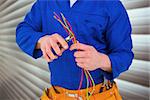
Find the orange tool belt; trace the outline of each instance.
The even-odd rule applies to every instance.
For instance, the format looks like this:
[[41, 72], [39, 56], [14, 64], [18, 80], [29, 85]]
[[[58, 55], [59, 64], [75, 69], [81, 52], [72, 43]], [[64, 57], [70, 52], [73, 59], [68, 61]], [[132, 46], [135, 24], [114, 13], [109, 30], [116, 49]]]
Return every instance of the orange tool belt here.
[[[55, 86], [54, 86], [50, 88], [46, 90], [45, 89], [42, 95], [40, 100], [86, 100], [86, 89], [76, 90], [69, 90], [61, 87]], [[90, 100], [122, 100], [122, 99], [119, 93], [118, 88], [116, 84], [117, 83], [113, 83], [110, 89], [107, 89], [104, 85], [104, 88], [102, 83], [100, 84], [99, 84], [95, 86], [95, 90], [92, 96], [89, 97]], [[90, 86], [89, 91], [92, 91], [92, 87], [91, 88]], [[102, 92], [99, 91], [102, 89]]]

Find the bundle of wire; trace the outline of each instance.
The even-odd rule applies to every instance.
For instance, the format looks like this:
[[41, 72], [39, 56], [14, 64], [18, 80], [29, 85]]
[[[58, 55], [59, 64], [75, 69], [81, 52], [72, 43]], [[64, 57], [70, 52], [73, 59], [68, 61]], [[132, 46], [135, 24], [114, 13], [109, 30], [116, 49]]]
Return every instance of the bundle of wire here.
[[[89, 71], [84, 69], [80, 70], [83, 71], [81, 73], [81, 77], [78, 89], [79, 91], [81, 89], [84, 77], [84, 73], [85, 74], [87, 83], [86, 86], [87, 84], [86, 89], [86, 99], [89, 100], [91, 95], [94, 93], [95, 89], [95, 83]], [[63, 27], [68, 34], [68, 35], [72, 37], [72, 41], [74, 44], [78, 42], [77, 41], [74, 33], [70, 24], [67, 19], [66, 19], [62, 13], [60, 13], [61, 17], [59, 17], [59, 15], [54, 12], [54, 17]], [[88, 88], [91, 87], [92, 87], [92, 91], [90, 92]]]

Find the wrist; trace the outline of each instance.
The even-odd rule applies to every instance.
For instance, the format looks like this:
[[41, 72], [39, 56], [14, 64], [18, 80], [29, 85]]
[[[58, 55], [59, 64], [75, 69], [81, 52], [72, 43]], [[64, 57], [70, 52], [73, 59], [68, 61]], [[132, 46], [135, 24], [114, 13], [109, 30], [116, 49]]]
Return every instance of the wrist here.
[[101, 69], [108, 72], [112, 72], [111, 63], [110, 59], [109, 59], [108, 55], [101, 53], [99, 53], [99, 64], [98, 64], [100, 69]]
[[36, 49], [40, 49], [41, 48], [42, 38], [44, 37], [41, 37], [38, 41], [36, 45]]

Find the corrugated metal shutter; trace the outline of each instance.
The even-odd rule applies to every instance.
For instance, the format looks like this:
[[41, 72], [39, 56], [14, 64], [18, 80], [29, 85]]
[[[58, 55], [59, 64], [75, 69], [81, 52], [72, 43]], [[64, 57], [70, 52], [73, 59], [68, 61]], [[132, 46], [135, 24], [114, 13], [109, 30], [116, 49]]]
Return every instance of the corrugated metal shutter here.
[[[38, 100], [41, 94], [44, 87], [49, 87], [49, 75], [47, 63], [42, 59], [35, 60], [31, 58], [18, 49], [18, 47], [15, 42], [15, 30], [16, 26], [19, 22], [23, 20], [25, 14], [28, 12], [34, 1], [35, 0], [0, 0], [0, 100]], [[122, 95], [125, 100], [149, 100], [149, 73], [150, 61], [149, 63], [150, 57], [149, 53], [150, 43], [150, 30], [148, 29], [150, 24], [150, 13], [149, 0], [121, 0], [127, 9], [132, 24], [133, 30], [133, 36], [132, 34], [134, 48], [133, 49], [135, 54], [135, 58], [131, 67], [130, 70], [121, 75], [116, 81], [117, 81]]]

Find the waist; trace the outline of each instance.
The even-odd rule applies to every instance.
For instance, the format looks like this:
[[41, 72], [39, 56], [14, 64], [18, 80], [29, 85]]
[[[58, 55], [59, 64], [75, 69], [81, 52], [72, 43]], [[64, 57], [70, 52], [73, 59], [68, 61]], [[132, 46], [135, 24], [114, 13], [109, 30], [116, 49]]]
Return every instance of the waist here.
[[[61, 100], [66, 100], [64, 99], [71, 100], [77, 100], [75, 99], [80, 100], [86, 100], [86, 97], [87, 89], [75, 90], [71, 90], [67, 89], [57, 86], [53, 86], [46, 91], [48, 91], [47, 93], [48, 97], [49, 97], [53, 100], [60, 100], [61, 97]], [[99, 84], [94, 87], [90, 87], [88, 89], [88, 93], [91, 93], [93, 90], [93, 92], [91, 96], [90, 97], [91, 100], [98, 100], [101, 98], [104, 98], [102, 97], [107, 95], [108, 97], [111, 92], [111, 96], [114, 91], [112, 89], [116, 88], [115, 83], [113, 86], [113, 83], [109, 85], [111, 86], [109, 89], [109, 90], [103, 85], [105, 84], [100, 83], [102, 84]], [[100, 93], [102, 94], [103, 91], [103, 95], [96, 96], [97, 95]], [[94, 96], [99, 97], [99, 99], [96, 99], [94, 98], [96, 97]], [[94, 88], [94, 92], [93, 89], [93, 88]], [[104, 94], [105, 91], [105, 95]]]
[[[62, 87], [69, 90], [77, 90], [79, 86], [80, 82], [80, 77], [79, 79], [75, 78], [77, 79], [64, 80], [66, 79], [59, 80], [55, 79], [51, 79], [51, 84], [54, 86]], [[96, 77], [98, 78], [93, 77], [93, 79], [96, 85], [97, 85], [103, 82], [103, 77]], [[85, 77], [83, 80], [83, 82], [81, 88], [81, 89], [85, 89], [87, 84], [86, 81]]]
[[[87, 91], [86, 89], [76, 90], [72, 90], [64, 88], [57, 86], [51, 86], [53, 87], [49, 89], [53, 89], [52, 88], [56, 91], [55, 92], [61, 93], [59, 94], [64, 93], [77, 94], [85, 94]], [[99, 93], [99, 91], [103, 84], [101, 83], [99, 85], [98, 83], [95, 87], [90, 87], [89, 86], [88, 91], [91, 91], [94, 89], [92, 88], [96, 88], [95, 89], [94, 93]]]
[[[78, 67], [74, 60], [74, 58], [70, 52], [67, 53], [69, 54], [64, 53], [63, 56], [59, 57], [59, 59], [52, 61], [54, 62], [49, 63], [49, 67], [51, 74], [51, 84], [54, 85], [62, 87], [69, 89], [74, 90], [78, 89], [81, 77], [82, 71], [80, 67]], [[100, 69], [96, 69], [98, 70], [90, 71], [90, 73], [91, 75], [94, 80], [95, 84], [98, 84], [103, 82], [103, 77], [102, 70]], [[86, 88], [86, 77], [84, 74], [83, 83], [83, 84], [81, 88], [82, 89]]]

